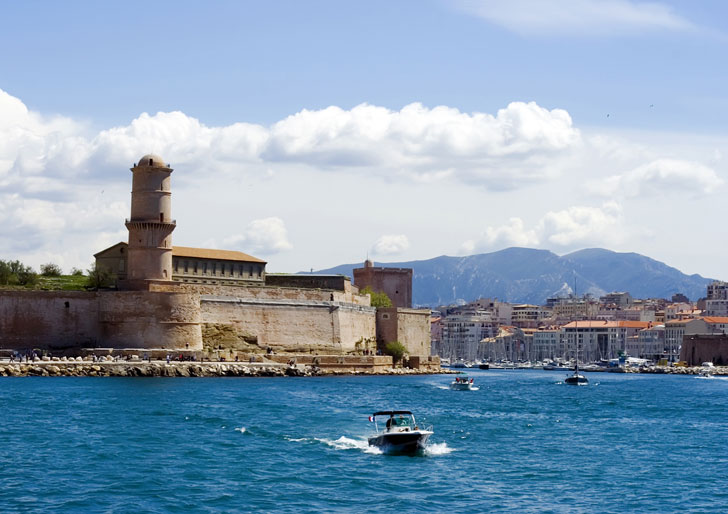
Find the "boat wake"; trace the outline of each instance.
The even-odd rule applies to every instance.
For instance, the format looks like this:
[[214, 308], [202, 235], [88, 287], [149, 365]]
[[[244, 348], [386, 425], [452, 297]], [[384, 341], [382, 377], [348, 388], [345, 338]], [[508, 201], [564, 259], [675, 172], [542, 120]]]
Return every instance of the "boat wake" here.
[[440, 443], [430, 444], [426, 446], [424, 451], [425, 455], [432, 456], [446, 455], [451, 453], [456, 450], [447, 446], [447, 443]]
[[362, 440], [349, 438], [345, 436], [343, 436], [338, 439], [334, 440], [323, 438], [315, 438], [315, 440], [323, 443], [337, 450], [350, 450], [354, 449], [362, 451], [365, 453], [376, 454], [384, 453], [379, 448], [369, 445], [366, 439]]
[[705, 376], [703, 375], [699, 375], [695, 377], [695, 378], [707, 380], [721, 380], [725, 381], [728, 380], [728, 377], [724, 376], [717, 376], [709, 375]]
[[241, 433], [242, 434], [248, 434], [247, 429], [244, 427], [237, 427], [233, 429], [235, 430], [233, 431], [237, 431]]

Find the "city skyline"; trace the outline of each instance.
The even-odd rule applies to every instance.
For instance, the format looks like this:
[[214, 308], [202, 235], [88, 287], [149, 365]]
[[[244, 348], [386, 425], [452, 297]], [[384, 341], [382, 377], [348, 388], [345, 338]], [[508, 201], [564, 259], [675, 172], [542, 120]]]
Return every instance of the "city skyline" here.
[[548, 249], [560, 255], [591, 246], [640, 253], [687, 272], [725, 280], [721, 194], [726, 194], [726, 71], [718, 64], [726, 51], [725, 8], [719, 1], [702, 3], [566, 0], [548, 4], [524, 0], [504, 4], [488, 1], [431, 1], [341, 6], [332, 2], [266, 4], [218, 2], [203, 8], [191, 2], [117, 5], [30, 3], [3, 6], [0, 41], [10, 51], [0, 67], [0, 218], [4, 223], [1, 258], [87, 268], [94, 253], [127, 238], [123, 220], [129, 216], [129, 168], [146, 152], [158, 153], [172, 165], [172, 213], [177, 222], [174, 245], [239, 250], [269, 261], [268, 271], [303, 271], [362, 261], [368, 255], [381, 262], [429, 259], [438, 255], [468, 255], [517, 246]]

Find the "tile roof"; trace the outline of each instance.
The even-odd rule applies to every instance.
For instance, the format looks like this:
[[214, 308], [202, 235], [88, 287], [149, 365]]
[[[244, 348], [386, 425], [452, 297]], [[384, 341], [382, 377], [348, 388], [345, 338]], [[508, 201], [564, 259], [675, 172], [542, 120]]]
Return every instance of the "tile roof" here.
[[572, 328], [637, 328], [641, 329], [649, 327], [651, 322], [633, 321], [616, 321], [594, 320], [585, 320], [581, 321], [573, 321], [563, 326], [565, 327]]
[[224, 260], [233, 261], [241, 261], [248, 262], [265, 263], [267, 262], [242, 252], [226, 250], [220, 250], [173, 246], [172, 252], [173, 256], [178, 257]]
[[705, 322], [713, 324], [728, 324], [728, 317], [712, 316], [707, 316], [702, 318]]

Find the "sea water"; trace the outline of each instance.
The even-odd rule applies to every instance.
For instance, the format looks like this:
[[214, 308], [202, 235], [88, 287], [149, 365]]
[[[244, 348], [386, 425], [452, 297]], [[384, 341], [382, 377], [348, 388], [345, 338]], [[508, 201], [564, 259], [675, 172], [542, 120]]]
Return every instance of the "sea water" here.
[[[0, 509], [4, 512], [363, 512], [367, 511], [398, 512], [609, 512], [728, 512], [728, 380], [682, 376], [591, 373], [588, 388], [563, 385], [565, 372], [492, 370], [472, 372], [479, 391], [450, 391], [448, 376], [354, 376], [299, 378], [0, 378]], [[367, 419], [375, 410], [410, 409], [421, 424], [432, 424], [435, 432], [426, 453], [416, 456], [386, 455], [366, 444], [374, 426]]]

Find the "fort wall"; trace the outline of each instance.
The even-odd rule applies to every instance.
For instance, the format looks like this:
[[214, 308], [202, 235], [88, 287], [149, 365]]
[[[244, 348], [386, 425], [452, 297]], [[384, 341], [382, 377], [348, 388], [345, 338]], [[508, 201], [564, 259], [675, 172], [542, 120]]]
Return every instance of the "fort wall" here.
[[0, 347], [13, 349], [24, 348], [52, 349], [94, 345], [99, 342], [98, 309], [98, 293], [78, 292], [13, 291], [0, 291]]
[[259, 346], [278, 352], [307, 353], [350, 353], [362, 349], [356, 344], [367, 338], [375, 339], [375, 309], [332, 301], [263, 296], [259, 297], [239, 297], [211, 295], [201, 295], [201, 314], [203, 323], [232, 325], [237, 332], [255, 335]]
[[1, 348], [56, 350], [67, 348], [96, 347], [129, 348], [156, 348], [202, 350], [200, 326], [199, 297], [189, 294], [164, 293], [143, 291], [93, 292], [2, 291], [0, 295], [0, 344]]
[[431, 339], [430, 326], [430, 310], [408, 309], [392, 307], [390, 308], [378, 308], [377, 313], [377, 341], [381, 348], [389, 342], [398, 341], [403, 345], [410, 356], [421, 356], [425, 358], [430, 355], [430, 343]]

